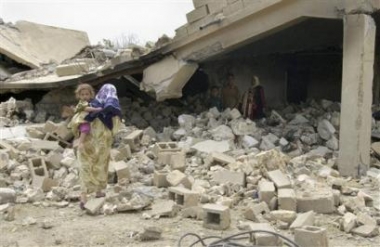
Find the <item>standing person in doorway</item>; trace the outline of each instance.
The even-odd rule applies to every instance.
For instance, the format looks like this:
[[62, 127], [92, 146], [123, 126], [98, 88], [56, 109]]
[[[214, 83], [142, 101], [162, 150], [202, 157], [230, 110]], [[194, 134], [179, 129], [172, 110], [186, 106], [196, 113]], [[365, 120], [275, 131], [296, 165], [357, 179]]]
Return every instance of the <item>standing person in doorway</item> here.
[[235, 78], [233, 74], [231, 73], [230, 72], [227, 76], [227, 82], [225, 86], [222, 91], [222, 97], [224, 109], [228, 108], [232, 109], [234, 108], [238, 108], [239, 103], [240, 99], [240, 95], [239, 90], [235, 83]]
[[107, 187], [108, 167], [110, 159], [110, 152], [113, 141], [113, 137], [119, 129], [121, 121], [121, 110], [116, 89], [112, 84], [104, 84], [101, 88], [95, 98], [91, 103], [95, 107], [101, 107], [103, 110], [97, 113], [89, 113], [84, 119], [90, 123], [91, 123], [91, 131], [84, 140], [83, 148], [78, 149], [77, 156], [80, 166], [80, 177], [82, 193], [81, 192], [80, 208], [83, 209], [86, 202], [88, 193], [92, 193], [95, 192], [95, 198], [104, 197], [105, 193], [102, 191]]
[[264, 117], [265, 117], [264, 111], [265, 105], [265, 99], [263, 87], [260, 84], [259, 78], [257, 76], [253, 76], [252, 81], [252, 83], [248, 90], [244, 94], [242, 98], [241, 109], [243, 116], [252, 120], [256, 119], [260, 119]]

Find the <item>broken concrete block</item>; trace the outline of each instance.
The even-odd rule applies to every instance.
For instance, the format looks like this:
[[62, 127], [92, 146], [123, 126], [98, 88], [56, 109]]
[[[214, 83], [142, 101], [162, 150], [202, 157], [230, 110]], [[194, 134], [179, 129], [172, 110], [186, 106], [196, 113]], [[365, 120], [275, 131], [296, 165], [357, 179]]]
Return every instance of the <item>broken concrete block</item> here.
[[162, 232], [162, 230], [161, 229], [157, 227], [151, 227], [153, 226], [144, 228], [144, 232], [142, 232], [139, 236], [140, 241], [147, 241], [156, 240], [160, 239]]
[[56, 73], [59, 77], [64, 76], [77, 75], [86, 74], [87, 73], [89, 69], [88, 65], [84, 62], [74, 62], [76, 63], [65, 64], [61, 64], [56, 67]]
[[[251, 242], [252, 242], [257, 246], [279, 246], [281, 242], [277, 236], [272, 234], [264, 233], [256, 232], [258, 233], [253, 233], [251, 236]], [[268, 223], [250, 223], [248, 228], [252, 231], [258, 231], [262, 230], [266, 231], [275, 232], [274, 228]]]
[[295, 191], [292, 189], [279, 189], [278, 192], [278, 205], [279, 209], [284, 210], [296, 211], [297, 209], [297, 203]]
[[45, 133], [44, 132], [33, 127], [27, 127], [26, 130], [27, 133], [30, 138], [43, 139], [45, 135]]
[[379, 231], [377, 226], [375, 225], [363, 225], [353, 229], [352, 232], [354, 234], [364, 237], [373, 237], [379, 235]]
[[46, 121], [44, 125], [44, 128], [43, 129], [45, 133], [53, 133], [58, 126], [57, 124], [51, 121]]
[[140, 147], [140, 142], [143, 135], [143, 130], [135, 130], [125, 138], [126, 143], [129, 145], [132, 150], [138, 150], [139, 145]]
[[360, 212], [357, 214], [357, 218], [356, 220], [359, 224], [366, 225], [375, 225], [376, 227], [377, 223], [376, 219], [373, 218], [369, 215], [366, 213]]
[[[63, 148], [67, 148], [71, 147], [71, 144], [68, 142], [62, 139], [55, 134], [49, 133], [48, 132], [44, 138], [44, 141], [40, 140], [37, 141], [39, 141], [38, 144], [43, 146], [38, 148], [34, 146], [36, 141], [33, 141], [33, 148], [37, 150], [41, 149], [42, 150], [53, 150], [58, 148], [59, 146]], [[58, 144], [58, 147], [52, 149], [46, 146], [47, 145], [48, 145], [50, 144], [53, 146]]]
[[73, 139], [74, 136], [72, 131], [69, 129], [68, 129], [66, 124], [64, 123], [62, 123], [58, 125], [58, 126], [52, 133], [59, 137], [61, 139], [65, 141], [69, 141], [69, 140]]
[[204, 162], [208, 164], [208, 166], [219, 165], [223, 166], [233, 163], [237, 161], [232, 157], [228, 155], [222, 154], [224, 153], [213, 152], [212, 153], [211, 152], [207, 158], [207, 161]]
[[328, 241], [326, 229], [324, 228], [312, 226], [305, 226], [301, 228], [296, 228], [295, 231], [294, 235], [295, 235], [294, 239], [296, 243], [300, 246], [305, 247], [316, 247], [314, 246], [323, 247], [328, 247]]
[[61, 159], [62, 161], [64, 157], [62, 153], [53, 151], [54, 152], [49, 152], [47, 156], [45, 157], [46, 165], [50, 168], [55, 169], [59, 169], [61, 166]]
[[275, 171], [270, 171], [267, 173], [270, 180], [273, 181], [277, 189], [286, 188], [291, 188], [291, 183], [288, 177], [280, 170], [273, 170]]
[[223, 153], [228, 151], [232, 149], [231, 148], [229, 143], [227, 140], [221, 141], [207, 140], [205, 141], [196, 143], [196, 144], [191, 147], [197, 150], [197, 151], [207, 153], [216, 152]]
[[347, 212], [343, 217], [341, 227], [342, 225], [343, 230], [347, 233], [351, 232], [352, 229], [357, 226], [356, 222], [357, 216], [349, 212]]
[[15, 190], [8, 188], [0, 188], [0, 206], [1, 204], [10, 203], [15, 203], [16, 199], [16, 194]]
[[275, 195], [275, 189], [274, 184], [273, 182], [265, 181], [260, 181], [258, 185], [258, 193], [260, 201], [264, 201], [269, 205], [271, 200]]
[[278, 220], [289, 223], [291, 224], [296, 218], [297, 217], [297, 213], [293, 211], [285, 210], [274, 210], [270, 212], [271, 217], [277, 220]]
[[48, 177], [40, 176], [35, 176], [33, 179], [32, 183], [31, 185], [35, 188], [40, 189], [44, 192], [48, 192], [51, 191], [52, 187], [54, 187], [58, 185], [58, 182]]
[[171, 154], [170, 158], [170, 162], [169, 163], [171, 167], [171, 170], [178, 170], [184, 172], [186, 168], [186, 163], [185, 156], [186, 158], [185, 152], [181, 151], [182, 152], [176, 152], [172, 154]]
[[227, 229], [230, 225], [231, 220], [230, 219], [230, 211], [228, 207], [220, 205], [214, 204], [206, 204], [202, 207], [204, 215], [203, 222], [203, 226], [206, 228], [217, 230], [223, 230]]
[[244, 187], [245, 187], [246, 183], [245, 178], [245, 174], [242, 172], [236, 172], [228, 170], [221, 170], [213, 173], [213, 181], [217, 182], [218, 184], [222, 184], [230, 182], [230, 183], [240, 185]]
[[159, 188], [166, 188], [170, 186], [169, 181], [168, 183], [166, 176], [167, 178], [168, 173], [167, 172], [155, 171], [154, 170], [153, 181], [154, 186], [158, 187]]
[[270, 212], [268, 205], [264, 202], [260, 202], [262, 203], [251, 205], [245, 208], [244, 213], [244, 217], [249, 220], [256, 222], [263, 222], [264, 220], [263, 215], [265, 214], [269, 214]]
[[182, 218], [192, 218], [198, 220], [203, 220], [203, 212], [201, 207], [199, 206], [191, 206], [193, 207], [184, 208], [181, 210], [181, 214]]
[[176, 170], [175, 170], [171, 172], [166, 176], [166, 178], [170, 185], [174, 187], [180, 185], [178, 184], [183, 184], [186, 188], [190, 189], [192, 184], [185, 174], [180, 171]]
[[116, 172], [118, 182], [128, 183], [130, 181], [131, 177], [130, 170], [129, 171], [129, 166], [124, 161], [120, 161], [116, 162], [111, 161], [112, 165]]
[[151, 215], [155, 217], [172, 217], [176, 216], [179, 211], [180, 208], [176, 206], [175, 202], [170, 200], [168, 201], [155, 201], [155, 202], [152, 206], [152, 210]]
[[199, 198], [199, 194], [185, 188], [179, 187], [170, 187], [169, 190], [168, 195], [169, 199], [175, 201], [177, 205], [178, 205], [185, 208], [195, 206], [199, 205], [198, 204]]
[[290, 229], [293, 230], [297, 228], [300, 228], [308, 225], [309, 226], [313, 226], [314, 224], [315, 217], [315, 213], [312, 211], [308, 211], [310, 212], [302, 213], [298, 214], [297, 217], [290, 226]]
[[286, 157], [282, 153], [275, 149], [272, 149], [272, 150], [261, 152], [255, 156], [255, 158], [257, 162], [257, 167], [264, 167], [267, 171], [271, 171], [283, 168], [287, 167], [286, 166]]
[[334, 127], [328, 120], [324, 119], [318, 123], [318, 128], [317, 126], [318, 133], [322, 139], [326, 140], [326, 141], [330, 139], [335, 132], [336, 131]]
[[19, 151], [16, 149], [11, 145], [4, 141], [0, 140], [0, 151], [8, 153], [9, 157], [12, 159], [17, 159], [18, 155], [19, 155]]
[[297, 196], [297, 212], [302, 212], [313, 211], [317, 213], [331, 213], [335, 211], [334, 198], [332, 191], [323, 189], [321, 189], [316, 191], [305, 193], [298, 193]]
[[96, 198], [92, 199], [87, 202], [86, 202], [85, 206], [84, 206], [88, 214], [95, 215], [100, 213], [100, 209], [101, 209], [105, 202], [105, 198], [103, 197], [101, 198]]

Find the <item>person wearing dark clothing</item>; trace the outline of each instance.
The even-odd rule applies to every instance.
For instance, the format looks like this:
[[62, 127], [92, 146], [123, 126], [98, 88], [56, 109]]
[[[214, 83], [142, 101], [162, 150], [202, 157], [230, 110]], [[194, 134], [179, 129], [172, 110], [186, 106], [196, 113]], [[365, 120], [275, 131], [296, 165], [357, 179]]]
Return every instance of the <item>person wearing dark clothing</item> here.
[[260, 82], [257, 76], [254, 76], [252, 80], [252, 84], [248, 91], [243, 95], [241, 105], [241, 111], [244, 117], [251, 119], [251, 120], [258, 119], [265, 117], [264, 111], [265, 105], [265, 99], [263, 87], [260, 84]]
[[213, 86], [211, 90], [211, 93], [207, 103], [207, 106], [210, 108], [216, 107], [219, 111], [222, 111], [223, 109], [222, 101], [220, 96], [219, 89], [217, 86]]

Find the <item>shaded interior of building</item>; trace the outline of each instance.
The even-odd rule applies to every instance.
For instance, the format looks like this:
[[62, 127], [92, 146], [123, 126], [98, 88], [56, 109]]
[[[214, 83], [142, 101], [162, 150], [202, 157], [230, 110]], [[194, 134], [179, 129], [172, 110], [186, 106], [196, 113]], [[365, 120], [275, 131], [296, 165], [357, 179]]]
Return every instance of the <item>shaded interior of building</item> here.
[[[183, 90], [183, 98], [176, 100], [168, 100], [172, 104], [179, 104], [187, 98], [200, 94], [206, 95], [211, 85], [224, 86], [227, 73], [231, 73], [235, 75], [237, 85], [241, 93], [247, 90], [250, 85], [253, 75], [257, 75], [265, 91], [267, 106], [272, 107], [278, 107], [288, 103], [300, 104], [308, 99], [325, 99], [339, 102], [341, 97], [343, 49], [343, 20], [336, 19], [306, 18], [298, 22], [288, 25], [282, 29], [260, 37], [255, 38], [216, 56], [210, 57], [200, 63], [200, 67], [185, 86]], [[125, 96], [132, 99], [138, 97], [147, 102], [154, 101], [154, 95], [149, 95], [139, 90], [139, 83], [142, 79], [142, 70], [141, 73], [120, 77], [106, 81], [115, 85], [118, 89], [120, 96]], [[374, 89], [374, 103], [379, 103], [380, 79], [379, 52], [380, 34], [380, 11], [372, 15], [377, 23], [377, 32]], [[18, 94], [7, 94], [1, 95], [1, 102], [12, 96], [20, 100], [31, 98], [33, 103], [37, 103], [48, 91], [28, 91]], [[66, 90], [68, 102], [59, 102], [62, 104], [75, 102], [73, 95], [73, 87]]]

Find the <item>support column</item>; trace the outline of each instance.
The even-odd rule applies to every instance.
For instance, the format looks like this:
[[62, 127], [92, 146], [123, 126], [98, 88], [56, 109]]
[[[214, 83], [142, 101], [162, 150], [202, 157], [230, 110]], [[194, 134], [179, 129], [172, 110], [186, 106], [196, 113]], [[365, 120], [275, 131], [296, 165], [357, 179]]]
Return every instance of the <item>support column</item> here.
[[343, 65], [342, 90], [341, 116], [340, 123], [340, 146], [338, 164], [340, 174], [344, 176], [360, 177], [368, 170], [370, 161], [371, 123], [372, 87], [373, 83], [374, 71], [375, 40], [376, 32], [376, 25], [372, 17], [364, 14], [358, 14], [356, 15], [347, 15], [344, 19]]

